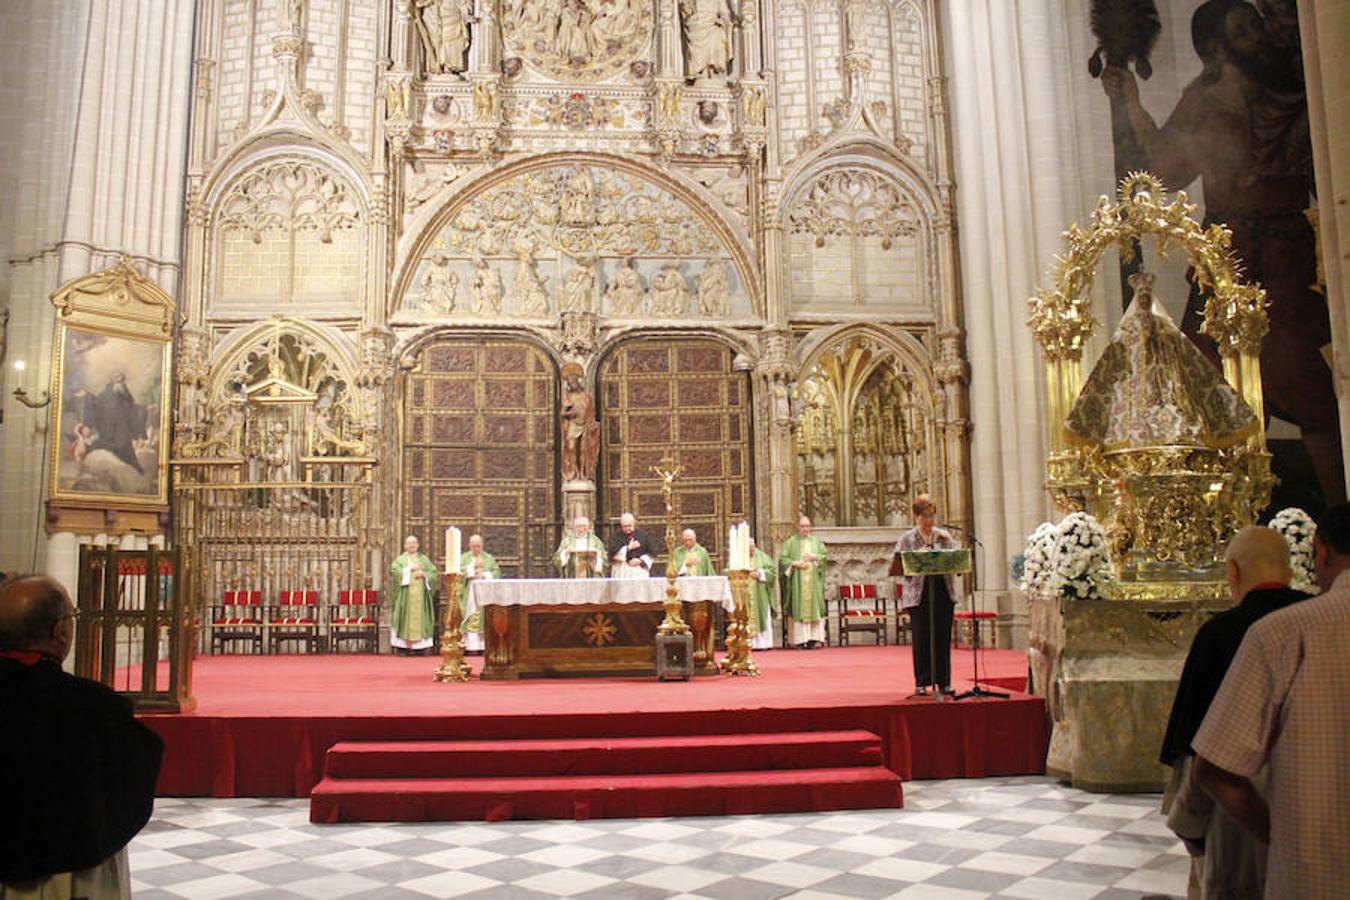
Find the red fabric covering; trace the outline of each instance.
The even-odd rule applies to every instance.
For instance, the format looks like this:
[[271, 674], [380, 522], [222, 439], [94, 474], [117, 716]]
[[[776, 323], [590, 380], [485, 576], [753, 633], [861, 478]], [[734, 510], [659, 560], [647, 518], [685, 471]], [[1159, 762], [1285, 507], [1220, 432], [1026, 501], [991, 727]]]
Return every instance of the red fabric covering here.
[[[429, 677], [439, 661], [431, 657], [353, 656], [199, 657], [193, 678], [197, 709], [183, 715], [145, 715], [145, 722], [165, 739], [168, 748], [158, 787], [160, 795], [213, 796], [306, 796], [319, 779], [326, 750], [340, 740], [440, 740], [728, 734], [865, 729], [882, 737], [885, 765], [904, 779], [1043, 773], [1048, 731], [1043, 699], [1018, 693], [1008, 699], [972, 699], [950, 703], [908, 698], [914, 689], [909, 647], [868, 646], [807, 651], [778, 650], [755, 654], [762, 678], [706, 677], [686, 683], [660, 683], [652, 679], [592, 679], [436, 684]], [[1010, 688], [1009, 681], [1025, 683], [1026, 656], [1017, 651], [989, 650], [982, 654], [981, 682]], [[953, 652], [954, 689], [969, 687], [970, 653]]]
[[416, 821], [620, 818], [793, 812], [869, 808], [897, 808], [903, 806], [902, 785], [894, 774], [878, 767], [804, 770], [542, 778], [475, 778], [321, 782], [311, 798], [311, 822], [322, 823], [365, 821]]
[[327, 754], [324, 773], [326, 778], [352, 779], [461, 777], [480, 776], [532, 778], [621, 774], [659, 774], [882, 766], [881, 739], [868, 731], [850, 730], [838, 732], [810, 732], [629, 738], [537, 739], [502, 741], [432, 741], [338, 742]]

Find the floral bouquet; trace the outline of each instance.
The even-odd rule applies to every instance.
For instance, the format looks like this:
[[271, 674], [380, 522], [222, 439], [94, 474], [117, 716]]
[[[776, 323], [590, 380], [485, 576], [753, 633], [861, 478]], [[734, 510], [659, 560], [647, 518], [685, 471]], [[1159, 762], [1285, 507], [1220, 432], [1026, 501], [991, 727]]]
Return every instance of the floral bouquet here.
[[1318, 593], [1318, 588], [1315, 578], [1313, 548], [1313, 539], [1316, 529], [1315, 523], [1303, 509], [1291, 507], [1279, 511], [1270, 521], [1269, 526], [1284, 537], [1290, 548], [1290, 561], [1293, 572], [1291, 588], [1309, 593]]
[[1024, 552], [1022, 570], [1020, 578], [1020, 587], [1024, 590], [1044, 590], [1047, 586], [1047, 581], [1050, 574], [1050, 555], [1057, 538], [1057, 526], [1050, 522], [1043, 522], [1033, 532], [1028, 539]]
[[1055, 541], [1049, 555], [1049, 571], [1045, 586], [1045, 590], [1073, 599], [1100, 599], [1100, 586], [1113, 578], [1110, 554], [1104, 529], [1093, 516], [1082, 512], [1074, 512], [1063, 518], [1055, 530]]

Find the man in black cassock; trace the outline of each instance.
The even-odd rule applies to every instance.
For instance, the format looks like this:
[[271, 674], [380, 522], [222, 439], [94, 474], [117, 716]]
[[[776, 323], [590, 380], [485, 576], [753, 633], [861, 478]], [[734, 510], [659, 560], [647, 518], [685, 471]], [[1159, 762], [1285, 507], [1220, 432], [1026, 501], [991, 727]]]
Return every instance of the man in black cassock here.
[[1277, 532], [1266, 527], [1251, 527], [1240, 530], [1227, 547], [1226, 566], [1230, 592], [1237, 605], [1218, 613], [1198, 629], [1185, 662], [1165, 735], [1160, 760], [1174, 769], [1163, 807], [1170, 828], [1182, 838], [1192, 855], [1192, 882], [1203, 885], [1203, 896], [1260, 896], [1264, 887], [1265, 849], [1222, 810], [1194, 780], [1192, 742], [1250, 626], [1267, 614], [1309, 596], [1288, 586], [1292, 577], [1287, 540]]
[[620, 530], [612, 534], [606, 544], [607, 553], [612, 569], [612, 577], [619, 579], [649, 578], [656, 553], [655, 546], [646, 533], [636, 527], [635, 517], [630, 513], [624, 513], [620, 520]]
[[6, 839], [0, 842], [0, 882], [24, 895], [94, 897], [131, 896], [126, 845], [149, 820], [164, 747], [162, 740], [134, 717], [130, 703], [102, 684], [65, 673], [60, 665], [73, 644], [76, 611], [65, 589], [52, 578], [25, 575], [0, 583], [0, 718], [6, 734], [0, 742], [0, 791], [9, 825]]

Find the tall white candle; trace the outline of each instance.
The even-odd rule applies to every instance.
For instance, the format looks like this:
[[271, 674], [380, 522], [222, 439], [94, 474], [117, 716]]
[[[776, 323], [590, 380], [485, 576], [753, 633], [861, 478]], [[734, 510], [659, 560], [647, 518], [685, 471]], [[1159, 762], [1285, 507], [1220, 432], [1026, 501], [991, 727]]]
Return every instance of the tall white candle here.
[[446, 551], [447, 555], [446, 568], [447, 573], [456, 574], [460, 573], [461, 545], [461, 531], [456, 527], [452, 526], [446, 529]]

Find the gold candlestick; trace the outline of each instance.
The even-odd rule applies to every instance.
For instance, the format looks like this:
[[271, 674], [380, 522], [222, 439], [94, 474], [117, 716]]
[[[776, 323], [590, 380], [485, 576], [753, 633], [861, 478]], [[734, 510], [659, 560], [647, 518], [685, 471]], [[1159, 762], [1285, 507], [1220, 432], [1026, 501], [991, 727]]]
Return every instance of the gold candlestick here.
[[661, 461], [664, 468], [653, 466], [653, 471], [663, 479], [662, 491], [665, 504], [666, 518], [666, 537], [667, 553], [666, 576], [668, 583], [664, 603], [665, 617], [658, 629], [658, 634], [688, 634], [692, 631], [682, 618], [682, 607], [676, 583], [678, 572], [674, 561], [677, 539], [673, 505], [673, 481], [683, 468], [676, 465], [672, 456], [668, 453]]
[[749, 606], [752, 587], [750, 583], [751, 573], [750, 569], [733, 569], [728, 571], [728, 577], [731, 583], [734, 605], [731, 622], [728, 627], [727, 644], [727, 654], [721, 664], [721, 671], [734, 676], [756, 676], [760, 674], [751, 655], [749, 632]]
[[466, 663], [462, 629], [463, 617], [459, 597], [463, 574], [458, 572], [448, 572], [444, 575], [447, 588], [447, 602], [444, 617], [441, 644], [442, 661], [432, 678], [436, 682], [468, 682], [471, 672], [470, 666]]

